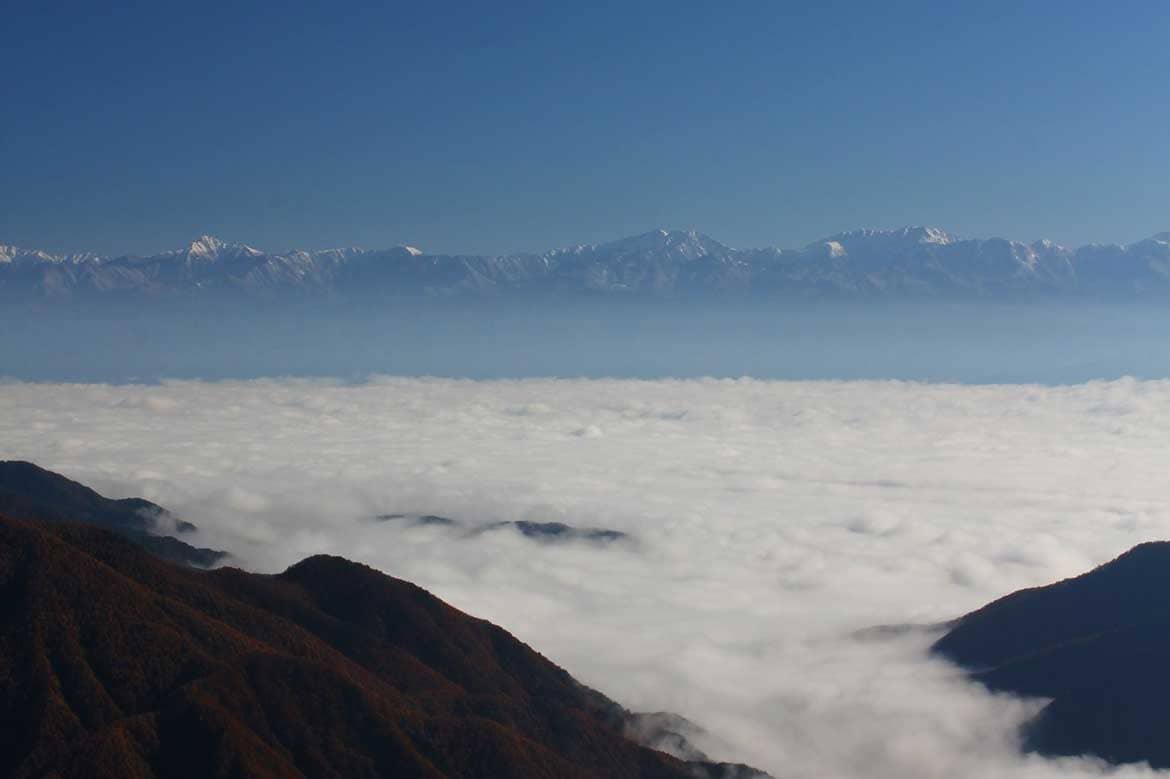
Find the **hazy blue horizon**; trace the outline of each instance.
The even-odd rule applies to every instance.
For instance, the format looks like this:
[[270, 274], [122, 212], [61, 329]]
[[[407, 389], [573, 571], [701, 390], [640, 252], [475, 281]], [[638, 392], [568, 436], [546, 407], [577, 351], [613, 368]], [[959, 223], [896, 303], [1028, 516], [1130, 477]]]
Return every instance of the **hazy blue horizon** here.
[[913, 303], [705, 304], [618, 302], [545, 302], [509, 305], [431, 300], [384, 310], [366, 306], [281, 305], [160, 307], [124, 306], [58, 310], [51, 323], [10, 310], [0, 315], [0, 377], [19, 380], [132, 383], [176, 379], [246, 379], [293, 375], [358, 380], [373, 375], [416, 375], [476, 379], [552, 377], [635, 378], [886, 379], [969, 384], [1010, 383], [1069, 384], [1101, 379], [1170, 377], [1170, 356], [1161, 346], [1162, 334], [1170, 330], [1170, 310], [1158, 305], [1071, 302], [1023, 303], [917, 302]]

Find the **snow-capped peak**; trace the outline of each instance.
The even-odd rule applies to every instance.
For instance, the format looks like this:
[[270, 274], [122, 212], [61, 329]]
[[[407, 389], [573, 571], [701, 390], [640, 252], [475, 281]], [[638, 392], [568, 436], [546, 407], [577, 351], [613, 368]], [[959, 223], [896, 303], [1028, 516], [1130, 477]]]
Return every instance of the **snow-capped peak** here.
[[667, 250], [687, 256], [697, 257], [727, 251], [727, 247], [694, 230], [668, 230], [659, 228], [649, 232], [605, 243], [582, 247], [576, 251], [593, 250], [626, 254]]
[[184, 253], [188, 258], [195, 259], [214, 260], [225, 254], [236, 257], [254, 257], [263, 255], [263, 252], [241, 243], [229, 243], [210, 235], [205, 234], [192, 241]]
[[220, 249], [225, 248], [227, 244], [223, 241], [213, 236], [204, 234], [192, 241], [187, 250], [187, 253], [193, 255], [215, 255]]
[[909, 236], [915, 237], [919, 243], [925, 243], [942, 245], [946, 245], [954, 242], [954, 238], [947, 232], [938, 228], [930, 227], [909, 227], [903, 230]]
[[829, 257], [841, 257], [846, 255], [847, 253], [843, 245], [837, 241], [830, 240], [824, 242], [825, 249]]
[[955, 242], [955, 238], [941, 228], [917, 226], [907, 226], [896, 229], [880, 229], [864, 228], [836, 234], [814, 244], [833, 242], [844, 244], [872, 242], [881, 244], [900, 243], [947, 245]]

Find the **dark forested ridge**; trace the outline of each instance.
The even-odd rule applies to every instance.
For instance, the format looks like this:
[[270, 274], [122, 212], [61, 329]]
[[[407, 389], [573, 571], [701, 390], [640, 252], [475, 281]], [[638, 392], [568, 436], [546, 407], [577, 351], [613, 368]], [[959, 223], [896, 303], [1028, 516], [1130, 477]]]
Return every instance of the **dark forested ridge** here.
[[172, 516], [162, 507], [140, 498], [110, 499], [79, 483], [29, 462], [19, 461], [0, 461], [0, 515], [30, 521], [55, 523], [68, 522], [95, 525], [122, 535], [163, 558], [199, 567], [210, 567], [228, 556], [222, 551], [193, 546], [173, 536], [165, 535], [162, 530], [171, 530], [180, 535], [195, 532], [196, 526]]
[[937, 642], [933, 650], [967, 668], [973, 677], [994, 690], [1052, 700], [1025, 728], [1025, 748], [1052, 755], [1094, 755], [1115, 763], [1147, 761], [1157, 768], [1170, 768], [1170, 678], [1165, 661], [1170, 655], [1170, 542], [1141, 544], [1119, 558], [1084, 575], [1048, 586], [1016, 592], [958, 620], [947, 634]]
[[418, 587], [337, 557], [314, 556], [273, 577], [230, 568], [206, 571], [172, 564], [107, 531], [78, 525], [36, 523], [0, 518], [0, 733], [0, 775], [8, 777], [387, 777], [736, 777], [756, 775], [742, 766], [680, 761], [622, 737], [629, 714], [496, 626], [461, 613]]

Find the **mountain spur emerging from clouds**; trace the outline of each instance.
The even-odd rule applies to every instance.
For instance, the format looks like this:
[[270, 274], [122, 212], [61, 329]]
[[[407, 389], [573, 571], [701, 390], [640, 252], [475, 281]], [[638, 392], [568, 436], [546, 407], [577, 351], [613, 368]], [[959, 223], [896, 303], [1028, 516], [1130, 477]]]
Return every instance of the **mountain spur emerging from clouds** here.
[[58, 255], [0, 244], [0, 297], [67, 300], [95, 295], [131, 297], [239, 293], [252, 297], [364, 298], [584, 294], [619, 296], [686, 297], [716, 294], [807, 297], [996, 296], [1065, 295], [1120, 297], [1170, 295], [1170, 231], [1129, 245], [1095, 244], [1071, 249], [1046, 240], [1029, 243], [999, 239], [959, 239], [935, 227], [907, 227], [895, 230], [855, 230], [820, 240], [800, 249], [734, 249], [698, 232], [657, 230], [611, 242], [551, 250], [540, 254], [486, 255], [433, 255], [409, 245], [377, 250], [355, 248], [270, 252], [204, 235], [185, 248], [147, 257], [104, 257], [92, 254]]

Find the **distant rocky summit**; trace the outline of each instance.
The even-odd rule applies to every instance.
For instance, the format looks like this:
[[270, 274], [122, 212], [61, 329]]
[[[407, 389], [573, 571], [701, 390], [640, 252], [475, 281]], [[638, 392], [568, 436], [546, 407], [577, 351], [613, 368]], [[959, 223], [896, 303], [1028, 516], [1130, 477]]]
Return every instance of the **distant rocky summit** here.
[[1154, 768], [1170, 768], [1170, 670], [1170, 542], [1143, 544], [1089, 573], [1045, 587], [1018, 591], [958, 620], [934, 646], [935, 652], [965, 667], [974, 678], [992, 690], [1051, 700], [1024, 730], [1024, 745], [1030, 751], [1059, 756], [1093, 755], [1113, 763], [1149, 762]]
[[352, 248], [274, 253], [204, 235], [182, 249], [147, 257], [105, 257], [92, 254], [54, 255], [43, 251], [0, 245], [0, 297], [64, 301], [91, 298], [194, 296], [296, 297], [355, 300], [407, 297], [595, 295], [664, 298], [705, 296], [888, 297], [923, 296], [991, 297], [1045, 295], [1128, 297], [1170, 294], [1170, 232], [1127, 245], [1091, 245], [1072, 249], [1046, 241], [1027, 243], [1002, 239], [960, 239], [934, 227], [908, 227], [895, 230], [858, 230], [831, 236], [799, 249], [734, 249], [698, 232], [659, 230], [611, 242], [516, 255], [433, 255], [409, 245], [379, 250]]

